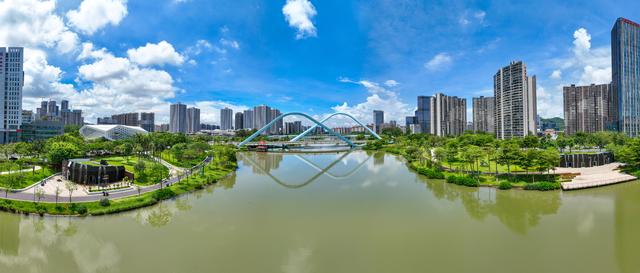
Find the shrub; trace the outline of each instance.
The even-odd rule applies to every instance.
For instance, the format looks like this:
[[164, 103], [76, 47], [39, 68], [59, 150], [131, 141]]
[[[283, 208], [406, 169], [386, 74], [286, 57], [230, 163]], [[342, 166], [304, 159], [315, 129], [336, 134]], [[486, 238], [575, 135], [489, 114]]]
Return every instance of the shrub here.
[[157, 201], [168, 199], [169, 199], [176, 196], [176, 193], [172, 190], [168, 188], [164, 188], [160, 190], [154, 192], [152, 198], [153, 198]]
[[85, 215], [88, 211], [87, 207], [84, 205], [78, 205], [76, 211], [77, 213], [81, 215]]
[[470, 187], [478, 187], [479, 185], [478, 181], [476, 181], [473, 177], [467, 176], [463, 176], [451, 175], [446, 178], [446, 182], [449, 183]]
[[512, 184], [510, 182], [504, 181], [500, 183], [498, 187], [501, 190], [508, 190], [512, 188]]
[[534, 190], [543, 191], [556, 190], [561, 188], [561, 187], [560, 183], [554, 182], [535, 182], [537, 183], [533, 183], [525, 185], [524, 189], [527, 190]]
[[110, 206], [110, 200], [108, 198], [105, 198], [101, 199], [99, 203], [102, 207], [106, 207]]
[[437, 169], [433, 168], [429, 168], [417, 167], [417, 172], [422, 175], [426, 176], [427, 178], [434, 179], [445, 179], [445, 177], [444, 173]]
[[522, 173], [515, 174], [500, 174], [498, 177], [502, 180], [506, 180], [512, 183], [521, 182], [533, 183], [536, 182], [554, 182], [559, 180], [560, 175], [556, 174], [520, 174]]

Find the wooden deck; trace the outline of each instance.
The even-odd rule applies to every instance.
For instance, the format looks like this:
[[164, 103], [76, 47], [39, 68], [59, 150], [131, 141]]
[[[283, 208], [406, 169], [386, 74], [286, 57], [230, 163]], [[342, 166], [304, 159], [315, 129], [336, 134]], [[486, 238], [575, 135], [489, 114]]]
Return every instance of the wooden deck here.
[[601, 166], [586, 168], [557, 168], [555, 173], [579, 173], [579, 175], [573, 178], [572, 182], [563, 182], [561, 185], [563, 190], [572, 190], [597, 187], [620, 183], [630, 181], [637, 180], [637, 177], [622, 173], [618, 169], [621, 163], [612, 163]]

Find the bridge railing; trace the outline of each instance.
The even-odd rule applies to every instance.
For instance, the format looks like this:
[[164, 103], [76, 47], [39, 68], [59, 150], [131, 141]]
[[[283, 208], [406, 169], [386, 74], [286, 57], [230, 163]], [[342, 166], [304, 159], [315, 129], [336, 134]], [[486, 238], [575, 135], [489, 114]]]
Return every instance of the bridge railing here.
[[382, 139], [379, 135], [358, 120], [350, 114], [338, 112], [339, 113], [334, 113], [325, 118], [321, 122], [308, 115], [303, 113], [297, 112], [289, 112], [291, 113], [286, 113], [279, 116], [261, 128], [236, 146], [242, 147], [261, 134], [272, 127], [275, 123], [281, 120], [287, 116], [301, 116], [315, 123], [311, 127], [301, 134], [292, 139], [291, 142], [297, 141], [308, 134], [314, 130], [318, 127], [322, 128], [329, 133], [337, 137], [341, 140], [345, 142], [350, 146], [355, 147], [356, 145], [351, 141], [347, 138], [331, 129], [323, 123], [333, 117], [338, 115], [347, 116], [361, 126], [362, 126], [377, 139]]

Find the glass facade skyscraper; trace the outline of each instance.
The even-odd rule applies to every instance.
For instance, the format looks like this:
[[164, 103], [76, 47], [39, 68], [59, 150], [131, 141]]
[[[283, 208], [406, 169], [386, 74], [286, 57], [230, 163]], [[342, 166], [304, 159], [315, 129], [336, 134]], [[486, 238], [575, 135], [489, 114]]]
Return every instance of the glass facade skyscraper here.
[[617, 130], [623, 132], [627, 135], [633, 137], [640, 136], [640, 25], [625, 18], [618, 18], [611, 32], [612, 62], [612, 105], [611, 121], [608, 127], [613, 130]]
[[431, 108], [430, 104], [431, 96], [417, 96], [417, 110], [415, 111], [415, 115], [416, 121], [419, 126], [419, 131], [422, 133], [431, 133]]

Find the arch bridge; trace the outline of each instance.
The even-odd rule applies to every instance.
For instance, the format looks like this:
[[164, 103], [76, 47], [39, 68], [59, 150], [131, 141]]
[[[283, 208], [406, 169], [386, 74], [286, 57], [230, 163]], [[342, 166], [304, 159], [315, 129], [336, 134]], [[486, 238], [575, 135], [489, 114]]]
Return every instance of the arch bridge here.
[[355, 144], [347, 138], [328, 127], [324, 123], [333, 117], [338, 116], [345, 116], [349, 118], [355, 122], [359, 125], [363, 127], [377, 139], [382, 139], [379, 135], [365, 125], [350, 114], [340, 112], [334, 113], [323, 119], [319, 121], [308, 115], [304, 113], [298, 112], [289, 112], [291, 113], [286, 113], [279, 116], [261, 128], [236, 146], [242, 147], [260, 135], [264, 132], [269, 129], [277, 122], [288, 116], [300, 116], [305, 118], [309, 120], [315, 124], [299, 135], [293, 138], [290, 142], [294, 142], [299, 140], [303, 137], [312, 132], [318, 127], [320, 127], [328, 133], [337, 137], [352, 147], [356, 147], [356, 144]]

